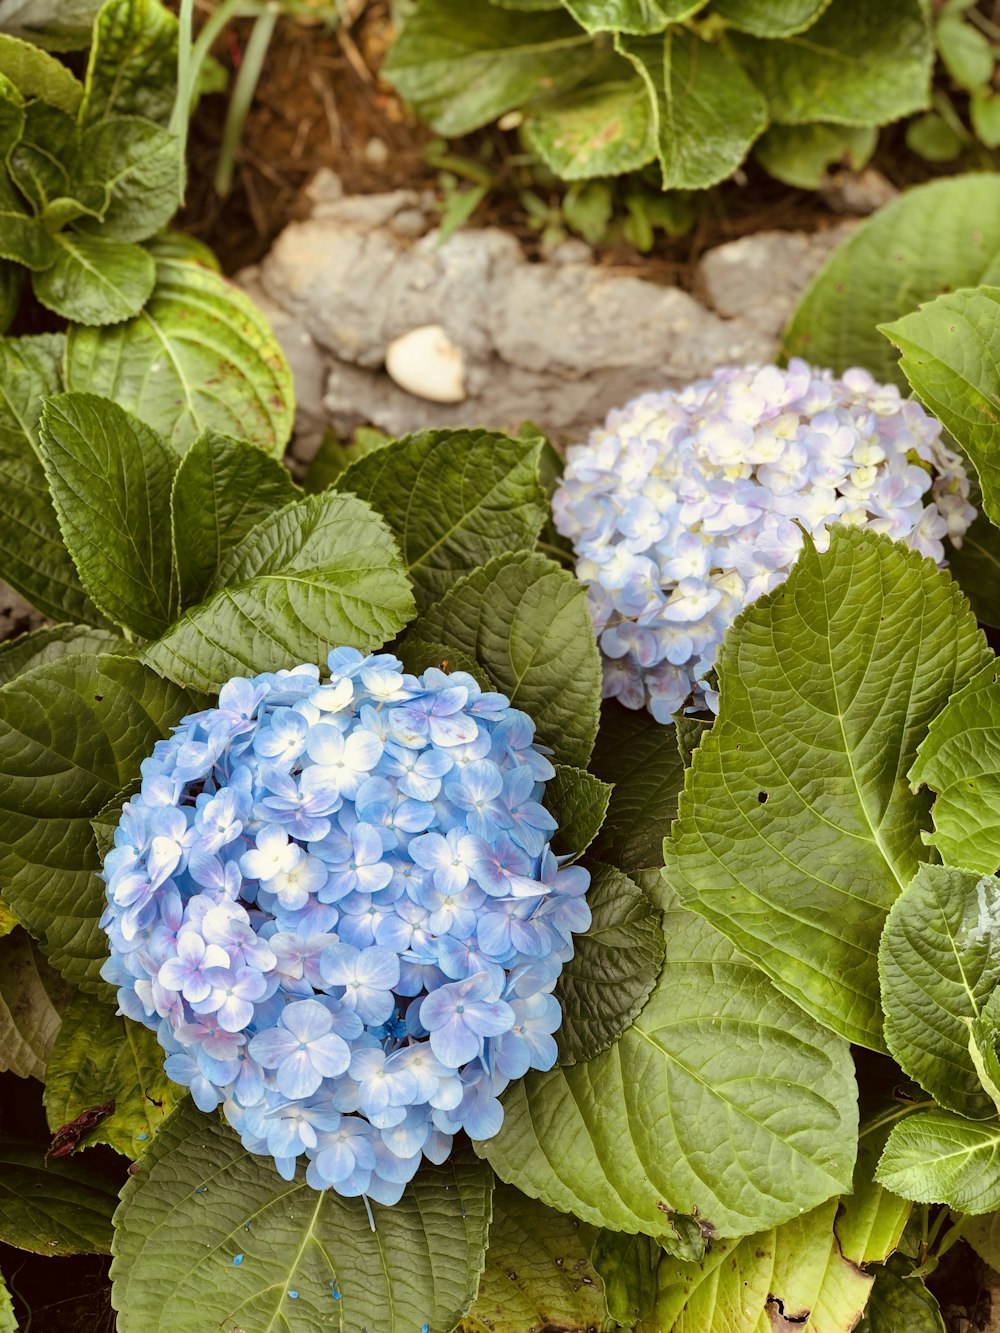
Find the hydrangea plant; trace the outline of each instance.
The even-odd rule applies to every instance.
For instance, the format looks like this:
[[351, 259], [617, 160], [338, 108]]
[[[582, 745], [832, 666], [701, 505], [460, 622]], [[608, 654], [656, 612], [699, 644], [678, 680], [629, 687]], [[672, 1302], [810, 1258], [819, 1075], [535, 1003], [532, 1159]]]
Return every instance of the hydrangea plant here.
[[808, 538], [825, 551], [829, 525], [838, 521], [890, 536], [942, 565], [975, 518], [963, 461], [941, 440], [941, 425], [915, 401], [903, 401], [896, 385], [880, 385], [862, 368], [849, 369], [839, 378], [794, 357], [787, 368], [725, 368], [680, 390], [645, 394], [611, 413], [585, 444], [572, 447], [552, 505], [556, 528], [574, 543], [577, 574], [589, 589], [591, 610], [604, 658], [604, 693], [633, 709], [647, 706], [657, 721], [668, 722], [681, 709], [717, 708], [717, 693], [707, 680], [726, 630], [746, 606], [784, 581]]

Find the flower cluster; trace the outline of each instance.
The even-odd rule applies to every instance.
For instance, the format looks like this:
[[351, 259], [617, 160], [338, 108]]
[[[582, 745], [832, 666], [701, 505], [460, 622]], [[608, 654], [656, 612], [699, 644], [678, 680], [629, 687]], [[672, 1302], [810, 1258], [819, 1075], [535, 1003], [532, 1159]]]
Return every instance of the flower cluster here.
[[561, 1009], [552, 992], [564, 961], [573, 956], [572, 934], [588, 928], [587, 871], [560, 863], [548, 844], [556, 823], [539, 799], [554, 769], [534, 739], [533, 721], [464, 673], [405, 675], [397, 658], [342, 648], [330, 652], [328, 682], [313, 665], [228, 682], [213, 709], [187, 717], [142, 765], [141, 791], [126, 804], [104, 867], [108, 905], [102, 920], [112, 951], [102, 975], [117, 986], [121, 1011], [155, 1030], [167, 1054], [165, 1069], [208, 1112], [220, 1104], [250, 1152], [272, 1155], [287, 1180], [305, 1154], [309, 1184], [390, 1203], [397, 1200], [423, 1157], [443, 1162], [458, 1130], [489, 1139], [502, 1125], [501, 1091], [528, 1070], [553, 1066]]
[[745, 605], [784, 581], [800, 550], [805, 529], [822, 551], [828, 543], [828, 523], [860, 524], [905, 543], [942, 564], [946, 535], [957, 548], [975, 514], [962, 461], [941, 442], [941, 425], [915, 401], [902, 401], [897, 387], [880, 385], [865, 371], [853, 368], [839, 378], [795, 358], [785, 371], [774, 366], [724, 369], [681, 390], [644, 394], [610, 415], [587, 443], [572, 448], [553, 504], [556, 527], [575, 544], [578, 577], [588, 586], [590, 606], [604, 661], [604, 693], [634, 710], [646, 706], [663, 723], [681, 708], [716, 707], [716, 695], [705, 680], [725, 631]]

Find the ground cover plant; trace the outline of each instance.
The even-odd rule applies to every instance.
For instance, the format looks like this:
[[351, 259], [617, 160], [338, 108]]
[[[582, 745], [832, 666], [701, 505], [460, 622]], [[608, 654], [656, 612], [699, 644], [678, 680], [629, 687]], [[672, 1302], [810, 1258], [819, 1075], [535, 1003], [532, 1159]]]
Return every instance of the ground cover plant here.
[[[290, 375], [270, 328], [200, 247], [162, 227], [141, 243], [156, 276], [141, 311], [112, 323], [0, 340], [0, 573], [52, 622], [0, 647], [0, 1249], [0, 1329], [30, 1324], [14, 1255], [109, 1255], [119, 1331], [529, 1330], [942, 1329], [942, 1315], [925, 1280], [964, 1236], [991, 1262], [1000, 1258], [1000, 903], [997, 823], [1000, 669], [983, 629], [1000, 620], [1000, 505], [994, 447], [1000, 367], [1000, 183], [982, 174], [915, 189], [854, 233], [814, 281], [785, 333], [788, 367], [733, 372], [619, 412], [566, 464], [530, 424], [516, 436], [470, 428], [328, 445], [301, 486], [280, 462], [293, 423]], [[109, 0], [95, 24], [160, 13], [154, 6]]]

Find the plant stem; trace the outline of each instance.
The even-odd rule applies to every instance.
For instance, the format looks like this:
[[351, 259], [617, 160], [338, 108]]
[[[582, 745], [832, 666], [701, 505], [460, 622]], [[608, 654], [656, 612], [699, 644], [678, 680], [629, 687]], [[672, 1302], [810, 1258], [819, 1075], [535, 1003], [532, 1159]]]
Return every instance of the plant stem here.
[[216, 191], [221, 195], [227, 194], [232, 186], [236, 152], [263, 67], [267, 52], [279, 16], [280, 6], [272, 1], [255, 21], [233, 89], [227, 114], [215, 180]]

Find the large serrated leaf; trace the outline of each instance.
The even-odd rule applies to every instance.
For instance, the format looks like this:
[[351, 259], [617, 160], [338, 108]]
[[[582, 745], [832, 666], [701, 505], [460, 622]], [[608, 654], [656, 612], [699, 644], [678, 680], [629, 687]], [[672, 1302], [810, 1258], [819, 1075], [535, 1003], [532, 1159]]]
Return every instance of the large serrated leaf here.
[[587, 849], [599, 833], [607, 812], [613, 788], [585, 770], [565, 765], [557, 765], [555, 775], [546, 785], [542, 802], [557, 821], [558, 827], [552, 836], [553, 849], [557, 855], [570, 855], [576, 858]]
[[871, 217], [840, 245], [806, 290], [783, 335], [783, 350], [840, 373], [852, 365], [863, 365], [880, 379], [907, 386], [894, 349], [878, 330], [879, 325], [911, 312], [916, 305], [947, 291], [978, 284], [1000, 251], [1000, 179], [991, 174], [959, 176], [915, 187]]
[[617, 37], [617, 49], [630, 60], [648, 87], [653, 106], [657, 146], [663, 189], [702, 189], [717, 183], [733, 173], [768, 122], [767, 102], [756, 86], [723, 46], [702, 40], [692, 31], [670, 28], [660, 37]]
[[45, 1147], [7, 1135], [0, 1135], [0, 1242], [42, 1255], [109, 1254], [112, 1240], [112, 1217], [117, 1201], [118, 1182], [107, 1163], [82, 1159], [58, 1159], [45, 1162]]
[[501, 554], [533, 547], [545, 518], [545, 497], [539, 482], [540, 444], [492, 432], [462, 430], [424, 432], [403, 439], [353, 462], [337, 479], [336, 488], [365, 500], [383, 515], [395, 536], [414, 585], [419, 607], [427, 606], [440, 598], [463, 575]]
[[589, 1250], [593, 1229], [524, 1196], [508, 1186], [498, 1184], [493, 1195], [493, 1213], [485, 1266], [476, 1302], [455, 1333], [524, 1333], [528, 1329], [585, 1329], [592, 1333], [608, 1333], [617, 1326], [607, 1316], [601, 1280], [590, 1263]]
[[65, 543], [89, 595], [107, 618], [145, 638], [156, 638], [174, 620], [178, 605], [170, 526], [170, 500], [177, 455], [166, 447], [153, 430], [112, 402], [90, 394], [74, 393], [47, 398], [40, 423], [40, 451]]
[[7, 901], [28, 930], [39, 939], [51, 963], [69, 980], [93, 989], [101, 985], [97, 976], [108, 947], [97, 922], [104, 908], [104, 888], [96, 876], [98, 857], [89, 820], [138, 773], [140, 762], [185, 714], [197, 710], [202, 701], [164, 680], [135, 660], [110, 656], [71, 655], [32, 670], [0, 689], [0, 881]]
[[658, 985], [634, 1023], [610, 1049], [584, 1064], [531, 1075], [511, 1086], [504, 1098], [505, 1120], [499, 1135], [476, 1146], [502, 1178], [531, 1196], [593, 1224], [665, 1238], [675, 1234], [671, 1214], [696, 1215], [704, 1228], [723, 1237], [738, 1236], [784, 1221], [849, 1188], [856, 1149], [857, 1111], [853, 1069], [847, 1044], [807, 1016], [702, 920], [679, 908], [665, 917], [667, 957]]
[[155, 287], [156, 267], [151, 257], [138, 245], [80, 232], [62, 231], [51, 237], [58, 253], [50, 267], [35, 275], [33, 285], [35, 296], [46, 308], [79, 325], [114, 325], [132, 319], [142, 308]]
[[535, 721], [538, 739], [551, 748], [560, 762], [583, 767], [587, 765], [597, 729], [601, 674], [600, 661], [583, 587], [568, 572], [540, 554], [525, 553], [499, 557], [460, 581], [416, 623], [415, 632], [420, 639], [451, 644], [479, 661], [500, 691]]
[[769, 38], [789, 37], [809, 29], [831, 4], [831, 0], [714, 0], [712, 12], [734, 28], [758, 37]]
[[186, 607], [201, 601], [216, 575], [220, 564], [257, 524], [295, 499], [299, 492], [286, 467], [261, 449], [237, 438], [209, 430], [202, 433], [183, 457], [175, 479], [172, 501], [172, 526], [182, 605]]
[[951, 697], [932, 722], [908, 775], [914, 790], [923, 785], [935, 793], [932, 815], [935, 829], [925, 835], [926, 841], [935, 847], [945, 863], [992, 875], [1000, 866], [1000, 814], [996, 805], [1000, 795], [1000, 664], [992, 659], [966, 686]]
[[60, 335], [43, 335], [31, 338], [0, 340], [0, 575], [48, 617], [101, 624], [104, 620], [84, 591], [75, 568], [65, 548], [38, 451], [38, 427], [44, 397], [62, 391], [61, 363], [64, 341]]
[[944, 1203], [960, 1212], [972, 1214], [988, 1213], [1000, 1207], [1000, 1121], [970, 1120], [945, 1109], [920, 1110], [894, 1126], [879, 1164], [876, 1177], [886, 1187], [905, 1198], [924, 1203]]
[[613, 56], [584, 84], [558, 98], [541, 102], [526, 113], [521, 133], [527, 145], [563, 180], [581, 180], [638, 170], [652, 161], [656, 154], [656, 136], [653, 104], [645, 81], [622, 59]]
[[992, 876], [936, 865], [923, 865], [895, 903], [888, 916], [880, 947], [879, 964], [887, 1046], [900, 1067], [946, 1108], [977, 1119], [995, 1116], [996, 1108], [984, 1090], [969, 1051], [969, 1024], [977, 1017], [1000, 980], [1000, 890]]
[[734, 33], [733, 40], [738, 55], [768, 99], [771, 116], [778, 123], [801, 124], [816, 120], [853, 125], [881, 125], [928, 106], [934, 47], [922, 0], [882, 0], [874, 8], [868, 0], [838, 0], [803, 34], [770, 41]]
[[995, 524], [1000, 523], [1000, 450], [996, 447], [1000, 426], [1000, 287], [982, 287], [939, 297], [893, 323], [881, 326], [881, 331], [901, 352], [899, 367], [922, 402], [945, 426], [977, 468], [985, 509]]
[[309, 1189], [302, 1176], [285, 1183], [266, 1159], [248, 1153], [230, 1128], [185, 1101], [164, 1125], [125, 1188], [115, 1222], [113, 1297], [120, 1333], [205, 1333], [206, 1329], [315, 1333], [336, 1327], [396, 1333], [453, 1328], [472, 1304], [482, 1267], [490, 1215], [491, 1175], [485, 1167], [457, 1153], [441, 1168], [424, 1168], [392, 1208], [373, 1204], [371, 1228], [362, 1200]]
[[858, 1044], [882, 1050], [882, 1019], [876, 961], [879, 938], [888, 908], [930, 854], [921, 837], [928, 825], [929, 798], [911, 793], [905, 778], [931, 721], [948, 699], [991, 657], [966, 602], [952, 580], [915, 552], [878, 535], [837, 525], [824, 555], [808, 543], [785, 584], [747, 608], [727, 634], [718, 661], [721, 701], [719, 719], [697, 748], [679, 804], [679, 818], [665, 847], [666, 876], [685, 901], [720, 929], [786, 993], [815, 1017]]
[[564, 12], [519, 12], [506, 10], [482, 0], [424, 0], [407, 19], [383, 67], [383, 73], [439, 134], [460, 135], [489, 123], [507, 111], [560, 93], [578, 84], [593, 68], [600, 57], [589, 36]]
[[76, 115], [83, 95], [83, 86], [67, 66], [32, 43], [0, 31], [0, 73], [12, 82], [25, 98], [40, 98], [70, 115]]
[[111, 0], [104, 4], [95, 24], [87, 72], [85, 95], [80, 113], [80, 124], [86, 127], [113, 115], [142, 116], [165, 127], [172, 114], [176, 92], [178, 34], [178, 19], [158, 0]]
[[54, 1132], [87, 1110], [113, 1101], [115, 1109], [81, 1137], [81, 1147], [104, 1143], [133, 1159], [140, 1156], [182, 1093], [163, 1071], [164, 1052], [152, 1030], [116, 1014], [113, 1000], [78, 992], [62, 1012], [62, 1025], [49, 1054], [44, 1099], [49, 1128]]
[[356, 496], [328, 492], [289, 504], [256, 526], [221, 564], [203, 602], [184, 613], [165, 635], [146, 649], [143, 659], [167, 677], [202, 690], [218, 690], [231, 677], [325, 660], [330, 648], [345, 645], [371, 651], [393, 637], [415, 613], [412, 592], [395, 543], [383, 519]]
[[182, 454], [204, 428], [238, 435], [280, 457], [290, 436], [295, 409], [291, 373], [267, 321], [246, 296], [226, 279], [194, 262], [161, 258], [156, 265], [156, 288], [139, 317], [100, 332], [80, 327], [70, 329], [66, 360], [67, 388], [108, 396], [149, 424]]
[[856, 1327], [856, 1333], [948, 1333], [936, 1298], [927, 1288], [921, 1278], [913, 1274], [914, 1263], [901, 1255], [896, 1255], [886, 1264], [875, 1269], [875, 1281], [863, 1319]]
[[96, 653], [105, 652], [119, 655], [130, 652], [130, 646], [114, 631], [84, 625], [58, 624], [32, 631], [0, 643], [0, 685], [6, 684], [24, 672], [72, 653]]
[[659, 913], [636, 884], [617, 868], [588, 860], [592, 881], [586, 897], [594, 918], [587, 932], [574, 936], [574, 955], [564, 966], [555, 991], [563, 1016], [557, 1036], [560, 1065], [585, 1063], [612, 1045], [637, 1017], [656, 984], [663, 962], [665, 948]]
[[27, 933], [21, 929], [0, 939], [0, 1071], [8, 1070], [22, 1078], [31, 1077], [44, 1080], [48, 1061], [62, 1021], [62, 1014], [72, 994], [72, 990], [57, 972], [50, 968]]
[[98, 122], [83, 132], [81, 143], [82, 177], [89, 187], [105, 190], [108, 202], [97, 217], [84, 217], [77, 223], [79, 229], [123, 241], [133, 242], [147, 239], [168, 223], [176, 210], [178, 198], [178, 145], [176, 139], [156, 124], [137, 116], [115, 116]]

